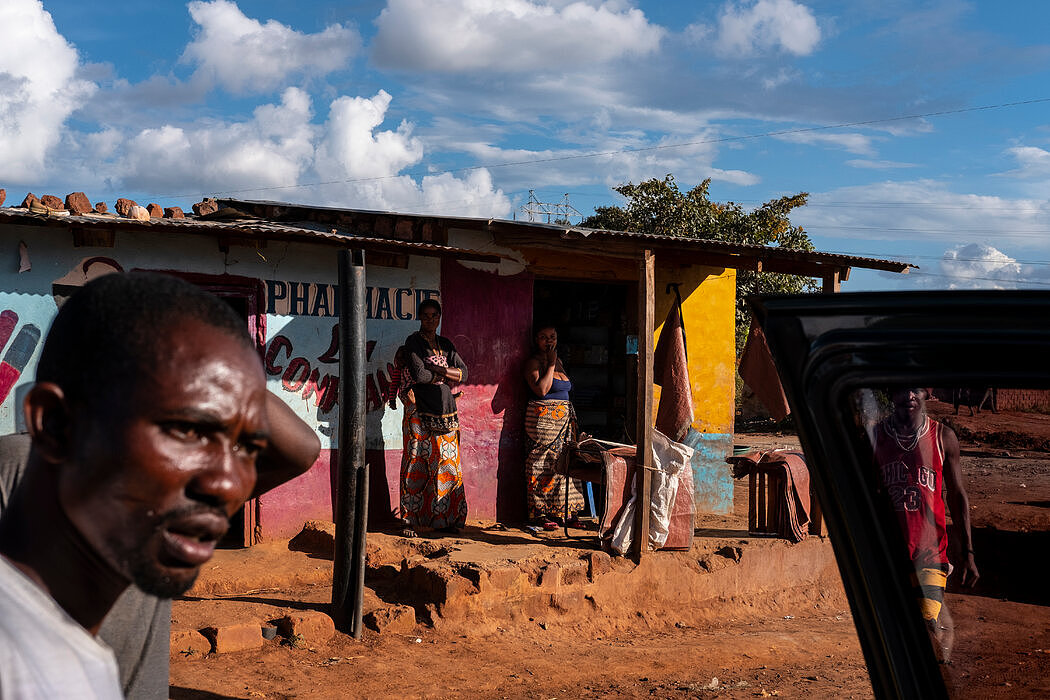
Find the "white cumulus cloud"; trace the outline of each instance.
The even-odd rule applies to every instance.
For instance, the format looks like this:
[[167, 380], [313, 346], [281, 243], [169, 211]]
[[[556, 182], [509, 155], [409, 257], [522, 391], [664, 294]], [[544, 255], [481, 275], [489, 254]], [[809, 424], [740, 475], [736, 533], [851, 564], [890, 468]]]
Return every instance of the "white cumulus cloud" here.
[[645, 55], [656, 51], [666, 30], [650, 23], [641, 10], [623, 7], [621, 2], [544, 2], [536, 0], [390, 0], [376, 21], [378, 29], [372, 48], [374, 60], [381, 66], [401, 69], [441, 72], [492, 71], [519, 73], [550, 69], [566, 70], [603, 63], [629, 55]]
[[421, 160], [423, 155], [423, 144], [412, 136], [412, 126], [403, 121], [395, 131], [375, 131], [383, 122], [392, 97], [381, 89], [373, 98], [353, 97], [340, 97], [332, 103], [326, 128], [326, 134], [318, 149], [316, 169], [325, 180], [335, 177], [354, 178], [380, 177], [396, 173], [404, 168]]
[[304, 34], [274, 20], [264, 22], [248, 17], [230, 0], [195, 1], [188, 4], [190, 15], [199, 27], [195, 38], [185, 49], [182, 59], [198, 65], [195, 76], [239, 94], [269, 91], [286, 84], [289, 76], [324, 74], [344, 67], [347, 62], [360, 48], [361, 38], [355, 29], [334, 23], [316, 34]]
[[188, 125], [169, 124], [122, 134], [109, 130], [85, 138], [83, 146], [104, 158], [96, 177], [104, 177], [142, 192], [194, 192], [306, 202], [341, 207], [471, 216], [507, 216], [511, 210], [510, 200], [495, 186], [487, 169], [476, 170], [461, 178], [448, 173], [415, 178], [403, 171], [424, 161], [424, 142], [412, 134], [412, 125], [404, 121], [392, 129], [382, 129], [392, 97], [383, 91], [370, 98], [341, 96], [330, 103], [324, 124], [313, 124], [313, 107], [308, 93], [292, 86], [283, 92], [279, 103], [258, 105], [251, 118], [241, 121], [200, 120]]
[[938, 275], [942, 278], [936, 286], [946, 286], [951, 289], [982, 288], [1001, 289], [1016, 288], [1023, 275], [1022, 265], [1016, 260], [994, 247], [977, 243], [972, 243], [954, 247], [946, 251], [939, 265]]
[[242, 122], [203, 122], [186, 127], [167, 125], [141, 130], [127, 138], [121, 157], [113, 164], [115, 173], [127, 186], [163, 192], [176, 188], [199, 188], [206, 192], [219, 192], [251, 187], [278, 187], [295, 183], [313, 160], [315, 128], [309, 123], [312, 115], [309, 97], [299, 88], [287, 88], [278, 105], [262, 105], [256, 108], [252, 119]]
[[1018, 167], [1004, 174], [1014, 177], [1023, 178], [1045, 178], [1050, 176], [1050, 151], [1032, 146], [1020, 146], [1008, 149], [1007, 153], [1015, 159]]
[[51, 16], [38, 0], [3, 0], [0, 4], [0, 181], [26, 181], [44, 176], [47, 155], [61, 139], [66, 120], [97, 87], [92, 83], [78, 78], [79, 60], [77, 50], [59, 34]]
[[401, 171], [423, 162], [425, 153], [423, 141], [413, 135], [412, 125], [403, 121], [393, 130], [380, 130], [393, 97], [381, 90], [373, 98], [355, 97], [340, 97], [333, 102], [316, 149], [313, 172], [325, 184], [313, 189], [314, 195], [329, 205], [418, 213], [453, 214], [465, 216], [506, 216], [511, 210], [511, 202], [493, 183], [489, 172], [483, 169], [472, 171], [464, 178], [458, 178], [449, 173], [427, 176], [418, 181]]
[[837, 133], [825, 131], [799, 131], [801, 132], [779, 134], [775, 137], [779, 140], [795, 143], [814, 145], [823, 145], [843, 149], [850, 152], [862, 155], [874, 155], [874, 151], [870, 137], [857, 133]]
[[755, 2], [727, 3], [723, 8], [716, 27], [700, 24], [690, 25], [686, 33], [699, 43], [711, 43], [718, 54], [732, 59], [773, 52], [783, 52], [800, 56], [809, 55], [815, 50], [821, 38], [821, 30], [812, 12], [808, 7], [792, 0], [756, 0]]

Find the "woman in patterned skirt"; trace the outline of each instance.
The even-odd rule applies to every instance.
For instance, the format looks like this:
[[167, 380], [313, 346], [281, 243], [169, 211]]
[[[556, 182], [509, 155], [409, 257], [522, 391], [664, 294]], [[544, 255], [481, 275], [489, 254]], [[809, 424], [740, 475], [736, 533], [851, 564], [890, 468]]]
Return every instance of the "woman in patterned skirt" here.
[[467, 509], [459, 453], [460, 432], [456, 404], [457, 386], [466, 379], [467, 368], [451, 341], [437, 334], [441, 316], [441, 306], [436, 300], [428, 299], [419, 304], [420, 330], [407, 338], [404, 345], [405, 371], [410, 375], [410, 381], [400, 395], [405, 406], [403, 424], [404, 447], [400, 475], [400, 504], [405, 536], [414, 537], [418, 528], [429, 528], [456, 535], [465, 524]]
[[[526, 409], [526, 435], [527, 441], [526, 472], [528, 487], [528, 507], [530, 522], [547, 530], [556, 529], [565, 501], [566, 478], [564, 474], [568, 455], [566, 443], [577, 439], [577, 429], [575, 415], [569, 396], [572, 385], [557, 354], [557, 329], [552, 325], [540, 325], [534, 336], [534, 353], [525, 364], [525, 379], [532, 393]], [[585, 503], [580, 481], [570, 478], [568, 486], [568, 511], [572, 520], [584, 507]]]

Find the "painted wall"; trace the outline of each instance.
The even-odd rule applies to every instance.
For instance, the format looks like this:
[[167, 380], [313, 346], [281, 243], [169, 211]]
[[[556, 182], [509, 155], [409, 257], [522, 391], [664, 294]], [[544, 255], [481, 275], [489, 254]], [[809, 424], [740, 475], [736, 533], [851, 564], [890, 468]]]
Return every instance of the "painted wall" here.
[[[232, 275], [259, 281], [265, 343], [261, 350], [269, 388], [317, 430], [324, 450], [309, 473], [260, 497], [255, 505], [258, 540], [294, 536], [306, 519], [331, 519], [332, 470], [338, 459], [338, 379], [336, 251], [329, 247], [300, 243], [273, 243], [257, 248], [233, 246], [224, 254], [212, 237], [119, 232], [114, 248], [74, 248], [70, 232], [54, 229], [7, 226], [0, 228], [0, 246], [15, 261], [20, 240], [27, 244], [32, 270], [19, 273], [13, 264], [0, 272], [0, 434], [24, 429], [19, 407], [34, 374], [42, 340], [58, 307], [54, 298], [111, 269], [160, 269], [215, 276]], [[411, 257], [407, 268], [368, 266], [368, 338], [366, 456], [371, 475], [371, 522], [382, 525], [398, 507], [402, 409], [387, 406], [379, 399], [389, 380], [389, 363], [404, 338], [419, 327], [414, 308], [423, 298], [438, 297], [446, 308], [440, 333], [451, 338], [469, 366], [469, 378], [460, 404], [463, 465], [471, 519], [514, 521], [524, 516], [523, 412], [526, 395], [520, 369], [529, 349], [534, 278], [512, 259], [497, 266]], [[662, 291], [667, 281], [682, 283], [695, 411], [693, 441], [699, 449], [693, 467], [700, 512], [731, 512], [732, 483], [724, 459], [732, 445], [734, 349], [733, 314], [735, 274], [721, 269], [677, 268], [665, 273], [658, 262], [656, 313], [661, 326], [671, 301]], [[452, 244], [504, 252], [490, 241], [464, 240]]]
[[[0, 270], [0, 416], [0, 435], [25, 430], [19, 405], [34, 376], [43, 339], [57, 310], [56, 294], [60, 297], [94, 277], [116, 269], [162, 269], [217, 277], [232, 275], [260, 281], [263, 292], [259, 301], [265, 324], [265, 346], [261, 348], [269, 388], [317, 430], [324, 449], [309, 472], [257, 499], [257, 538], [270, 539], [293, 536], [307, 519], [331, 519], [331, 465], [336, 464], [338, 443], [338, 348], [333, 343], [337, 323], [336, 252], [331, 247], [308, 244], [271, 243], [259, 248], [233, 247], [225, 254], [211, 237], [119, 232], [114, 248], [73, 247], [71, 233], [57, 229], [5, 226], [0, 229], [0, 246], [17, 262], [19, 242], [26, 242], [32, 269], [19, 273], [15, 264]], [[411, 257], [407, 269], [369, 266], [366, 274], [369, 286], [367, 332], [368, 378], [367, 453], [375, 484], [387, 490], [374, 499], [375, 511], [385, 516], [392, 508], [389, 492], [397, 492], [397, 468], [392, 483], [387, 483], [387, 463], [399, 464], [402, 411], [383, 405], [379, 397], [389, 380], [387, 365], [403, 339], [418, 327], [414, 307], [423, 298], [440, 297], [440, 263], [434, 259]]]
[[[324, 451], [308, 474], [259, 497], [259, 539], [282, 539], [296, 534], [306, 519], [332, 519], [331, 493], [338, 462], [339, 379], [338, 294], [335, 250], [326, 250], [332, 261], [318, 267], [328, 274], [266, 279], [265, 284], [266, 336], [264, 363], [271, 390], [283, 397], [319, 433]], [[440, 297], [440, 267], [436, 259], [411, 257], [407, 269], [373, 266], [366, 267], [366, 362], [366, 459], [370, 472], [370, 522], [377, 527], [388, 522], [397, 503], [403, 410], [399, 402], [392, 408], [381, 400], [390, 382], [391, 364], [396, 350], [417, 327], [416, 308], [421, 300]]]
[[530, 352], [533, 296], [533, 277], [527, 273], [501, 276], [495, 272], [468, 268], [454, 261], [446, 261], [442, 268], [442, 290], [445, 307], [441, 332], [453, 341], [468, 367], [468, 385], [458, 403], [461, 426], [461, 458], [470, 517], [511, 522], [525, 518], [524, 433], [524, 410], [527, 396], [522, 367]]
[[[657, 259], [655, 318], [659, 325], [655, 334], [657, 342], [674, 297], [665, 293], [667, 283], [676, 282], [683, 300], [683, 312], [694, 409], [694, 422], [685, 442], [694, 448], [693, 469], [696, 509], [698, 513], [730, 514], [733, 506], [733, 482], [725, 457], [732, 453], [735, 392], [735, 316], [736, 270], [703, 267], [675, 268], [665, 266]], [[658, 405], [660, 387], [655, 387], [655, 399]]]

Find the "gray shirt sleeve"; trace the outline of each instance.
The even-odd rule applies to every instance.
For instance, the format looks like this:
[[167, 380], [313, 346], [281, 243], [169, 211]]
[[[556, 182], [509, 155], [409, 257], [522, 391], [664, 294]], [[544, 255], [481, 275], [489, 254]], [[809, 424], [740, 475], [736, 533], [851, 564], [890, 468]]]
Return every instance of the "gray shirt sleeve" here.
[[147, 594], [132, 585], [120, 596], [103, 622], [98, 636], [112, 648], [117, 658], [121, 684], [128, 700], [146, 700], [165, 699], [169, 697], [169, 660], [171, 601]]
[[0, 436], [0, 514], [5, 509], [10, 501], [10, 497], [23, 475], [29, 452], [30, 444], [30, 437], [26, 434], [13, 434]]

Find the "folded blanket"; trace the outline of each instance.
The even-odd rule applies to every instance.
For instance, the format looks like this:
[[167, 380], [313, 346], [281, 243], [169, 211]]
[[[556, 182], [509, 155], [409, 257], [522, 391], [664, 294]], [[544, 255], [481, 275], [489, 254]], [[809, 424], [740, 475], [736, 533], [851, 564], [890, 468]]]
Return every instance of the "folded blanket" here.
[[775, 524], [779, 536], [798, 542], [807, 537], [810, 507], [810, 489], [808, 469], [803, 453], [797, 451], [781, 450], [773, 450], [764, 452], [756, 451], [744, 455], [728, 457], [727, 461], [733, 465], [733, 477], [739, 478], [752, 472], [755, 466], [759, 464], [771, 472], [783, 476], [782, 482], [784, 487], [776, 496], [780, 501], [780, 521]]

